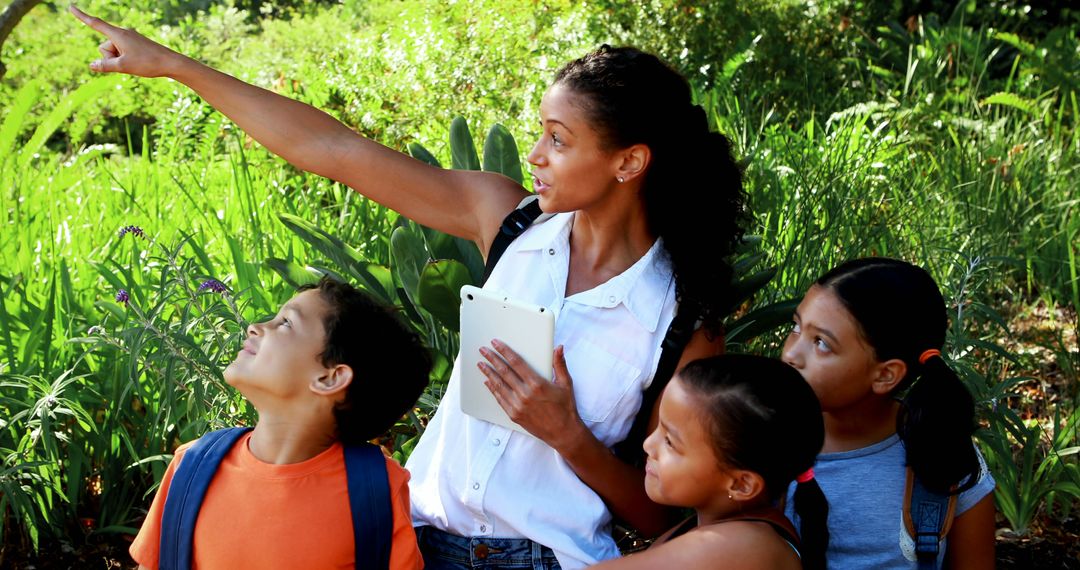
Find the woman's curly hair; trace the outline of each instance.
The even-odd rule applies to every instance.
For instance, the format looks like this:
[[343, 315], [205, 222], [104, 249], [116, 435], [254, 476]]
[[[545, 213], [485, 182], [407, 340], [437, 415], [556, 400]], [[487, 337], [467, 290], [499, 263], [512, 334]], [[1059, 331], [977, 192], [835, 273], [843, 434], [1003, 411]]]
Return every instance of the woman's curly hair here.
[[722, 318], [734, 307], [731, 292], [732, 267], [728, 259], [743, 235], [748, 216], [741, 171], [733, 156], [731, 142], [722, 134], [710, 131], [705, 111], [692, 102], [690, 85], [684, 77], [653, 55], [631, 47], [603, 47], [567, 64], [557, 74], [554, 82], [570, 88], [576, 95], [590, 122], [608, 148], [624, 148], [638, 143], [647, 145], [653, 157], [645, 175], [643, 189], [649, 227], [662, 241], [673, 267], [679, 304], [695, 304], [708, 331], [719, 332]]

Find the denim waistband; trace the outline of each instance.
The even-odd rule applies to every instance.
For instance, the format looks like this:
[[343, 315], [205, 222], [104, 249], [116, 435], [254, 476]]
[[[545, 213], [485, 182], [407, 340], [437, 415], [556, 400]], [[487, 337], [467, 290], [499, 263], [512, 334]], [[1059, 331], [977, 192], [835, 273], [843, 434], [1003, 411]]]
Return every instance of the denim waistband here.
[[513, 538], [462, 537], [428, 526], [421, 526], [415, 528], [420, 549], [425, 561], [425, 568], [437, 570], [445, 568], [475, 569], [488, 568], [515, 568], [541, 570], [556, 570], [560, 568], [552, 550], [529, 539]]

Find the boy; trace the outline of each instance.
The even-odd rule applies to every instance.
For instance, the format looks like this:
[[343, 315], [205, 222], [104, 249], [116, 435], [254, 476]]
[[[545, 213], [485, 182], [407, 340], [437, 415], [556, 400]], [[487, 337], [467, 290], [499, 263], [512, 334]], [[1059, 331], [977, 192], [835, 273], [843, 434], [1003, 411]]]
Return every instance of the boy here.
[[[213, 477], [200, 507], [192, 541], [192, 567], [202, 570], [221, 568], [354, 568], [354, 539], [343, 447], [362, 443], [384, 432], [413, 405], [428, 381], [431, 359], [416, 335], [389, 311], [353, 287], [325, 278], [316, 285], [304, 287], [269, 321], [248, 326], [248, 337], [236, 359], [224, 371], [225, 380], [247, 398], [260, 414], [254, 429], [240, 437], [224, 457]], [[409, 514], [408, 472], [386, 457], [393, 516], [390, 568], [408, 570], [423, 568]], [[141, 568], [158, 568], [163, 512], [175, 472], [192, 443], [178, 447], [130, 553]]]

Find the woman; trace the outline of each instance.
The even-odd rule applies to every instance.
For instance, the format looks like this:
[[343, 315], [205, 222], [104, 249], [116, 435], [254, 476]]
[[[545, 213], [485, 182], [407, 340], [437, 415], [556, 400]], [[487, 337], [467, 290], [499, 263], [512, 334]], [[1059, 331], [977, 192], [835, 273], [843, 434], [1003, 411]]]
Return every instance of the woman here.
[[[688, 82], [653, 56], [634, 49], [604, 47], [562, 68], [541, 104], [542, 136], [528, 156], [541, 209], [555, 216], [530, 228], [506, 250], [485, 286], [550, 308], [556, 316], [556, 354], [557, 382], [543, 384], [530, 374], [514, 374], [489, 353], [503, 371], [490, 384], [498, 399], [534, 439], [464, 415], [458, 406], [441, 406], [409, 460], [414, 519], [428, 568], [466, 567], [474, 561], [492, 565], [500, 558], [517, 559], [520, 552], [540, 566], [576, 568], [619, 555], [610, 533], [612, 513], [648, 534], [660, 534], [671, 522], [665, 509], [651, 502], [644, 491], [642, 471], [619, 459], [609, 450], [626, 437], [657, 364], [664, 335], [679, 303], [696, 306], [703, 325], [687, 343], [680, 363], [721, 352], [719, 320], [726, 309], [731, 270], [725, 259], [742, 233], [743, 201], [741, 177], [724, 136], [710, 132], [703, 110], [692, 104]], [[168, 76], [188, 86], [263, 145], [299, 168], [334, 179], [419, 223], [472, 241], [487, 254], [502, 221], [529, 193], [517, 183], [498, 174], [437, 169], [364, 138], [321, 111], [238, 80], [73, 8], [75, 16], [107, 37], [90, 69], [149, 77]], [[466, 355], [459, 364], [472, 365], [481, 355]], [[458, 390], [456, 369], [447, 391]], [[513, 354], [504, 347], [499, 350], [514, 363]]]

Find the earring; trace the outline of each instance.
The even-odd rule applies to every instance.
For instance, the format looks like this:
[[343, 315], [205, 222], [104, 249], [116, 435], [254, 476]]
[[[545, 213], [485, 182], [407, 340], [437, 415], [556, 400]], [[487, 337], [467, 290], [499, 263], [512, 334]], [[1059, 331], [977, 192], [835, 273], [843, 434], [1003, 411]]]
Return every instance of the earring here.
[[622, 176], [620, 176], [616, 178], [619, 183], [623, 183], [624, 182], [624, 178]]

